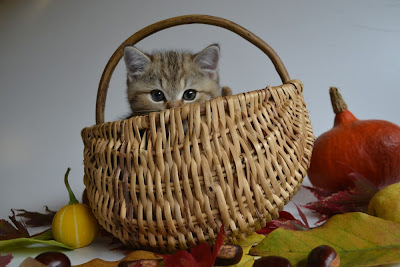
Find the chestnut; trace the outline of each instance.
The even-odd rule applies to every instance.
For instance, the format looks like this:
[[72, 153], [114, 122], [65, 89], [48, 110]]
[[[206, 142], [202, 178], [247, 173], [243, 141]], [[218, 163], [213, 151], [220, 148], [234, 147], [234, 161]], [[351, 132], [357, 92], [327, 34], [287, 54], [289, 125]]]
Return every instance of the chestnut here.
[[331, 247], [326, 245], [322, 245], [315, 248], [309, 253], [307, 261], [307, 267], [312, 267], [316, 266], [325, 267], [336, 267], [340, 266], [340, 260], [339, 256], [335, 250]]
[[276, 267], [292, 267], [291, 263], [285, 258], [278, 256], [266, 256], [268, 257], [263, 257], [255, 261], [253, 267], [269, 267], [267, 266]]
[[71, 267], [71, 263], [69, 259], [64, 253], [55, 251], [49, 251], [40, 254], [34, 258], [38, 261], [50, 267]]
[[243, 255], [243, 250], [241, 246], [235, 245], [230, 245], [226, 244], [228, 245], [222, 245], [219, 251], [218, 252], [217, 257], [215, 263], [215, 265], [220, 266], [227, 266], [237, 264], [241, 259]]

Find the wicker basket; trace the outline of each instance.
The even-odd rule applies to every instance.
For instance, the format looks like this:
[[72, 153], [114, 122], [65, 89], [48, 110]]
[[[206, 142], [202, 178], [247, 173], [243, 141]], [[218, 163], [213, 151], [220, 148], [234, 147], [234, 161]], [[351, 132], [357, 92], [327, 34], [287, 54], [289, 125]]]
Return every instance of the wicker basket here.
[[[220, 18], [202, 15], [188, 15], [160, 21], [137, 32], [120, 45], [107, 64], [99, 85], [96, 107], [96, 125], [82, 129], [84, 148], [84, 180], [93, 212], [101, 225], [128, 246], [169, 252], [179, 249], [185, 249], [206, 241], [213, 242], [222, 224], [225, 228], [227, 239], [232, 242], [245, 237], [264, 226], [269, 221], [278, 216], [278, 212], [290, 200], [300, 187], [309, 165], [314, 138], [307, 110], [302, 96], [303, 84], [298, 80], [291, 80], [281, 60], [269, 45], [255, 35], [233, 22]], [[104, 106], [109, 82], [113, 71], [123, 54], [123, 47], [131, 45], [156, 32], [173, 26], [198, 23], [223, 27], [239, 35], [261, 49], [272, 61], [284, 85], [210, 100], [201, 105], [193, 104], [123, 120], [104, 123]]]

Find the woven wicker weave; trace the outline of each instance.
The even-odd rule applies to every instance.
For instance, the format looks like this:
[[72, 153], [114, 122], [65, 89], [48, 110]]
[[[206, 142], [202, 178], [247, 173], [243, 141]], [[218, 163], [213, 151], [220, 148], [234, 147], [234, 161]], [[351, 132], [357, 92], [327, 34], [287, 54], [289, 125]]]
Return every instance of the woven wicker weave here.
[[[233, 242], [237, 239], [243, 238], [262, 227], [270, 220], [277, 217], [278, 213], [298, 190], [308, 169], [314, 138], [310, 122], [302, 94], [303, 86], [300, 81], [290, 79], [282, 62], [269, 45], [237, 24], [224, 19], [201, 15], [190, 15], [165, 20], [146, 27], [129, 38], [116, 50], [105, 69], [99, 87], [96, 108], [96, 125], [82, 129], [84, 148], [84, 179], [91, 207], [100, 224], [127, 245], [161, 251], [171, 251], [188, 248], [205, 241], [213, 242], [222, 224], [226, 227], [227, 239]], [[134, 44], [149, 35], [163, 29], [178, 25], [197, 23], [219, 26], [238, 34], [258, 47], [271, 59], [284, 84], [278, 86], [211, 100], [202, 105], [194, 104], [124, 120], [104, 123], [104, 108], [108, 85], [113, 71], [121, 57], [125, 46]]]

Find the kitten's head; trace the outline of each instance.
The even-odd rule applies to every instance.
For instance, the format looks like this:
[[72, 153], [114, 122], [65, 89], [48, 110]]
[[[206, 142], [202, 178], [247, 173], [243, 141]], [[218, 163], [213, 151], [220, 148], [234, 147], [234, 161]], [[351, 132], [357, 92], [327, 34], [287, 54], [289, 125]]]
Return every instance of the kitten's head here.
[[128, 98], [133, 115], [142, 115], [154, 111], [160, 111], [166, 109], [180, 106], [186, 103], [201, 103], [209, 99], [214, 98], [220, 95], [218, 65], [220, 54], [219, 46], [216, 43], [207, 47], [199, 53], [193, 54], [186, 52], [164, 51], [151, 54], [146, 54], [135, 47], [129, 46], [124, 48], [124, 57], [127, 69]]

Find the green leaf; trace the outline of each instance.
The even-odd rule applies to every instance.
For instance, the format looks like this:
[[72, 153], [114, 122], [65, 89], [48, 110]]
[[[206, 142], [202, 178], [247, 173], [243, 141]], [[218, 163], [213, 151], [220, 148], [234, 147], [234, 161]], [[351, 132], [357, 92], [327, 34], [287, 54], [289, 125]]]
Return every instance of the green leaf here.
[[34, 244], [42, 244], [50, 246], [54, 246], [63, 248], [71, 250], [73, 250], [73, 248], [67, 246], [62, 243], [55, 241], [51, 229], [49, 229], [32, 237], [25, 237], [6, 240], [1, 240], [0, 243], [0, 251], [9, 251], [16, 248], [25, 247]]
[[13, 249], [17, 248], [24, 247], [34, 244], [43, 244], [45, 245], [59, 247], [64, 248], [69, 250], [73, 250], [73, 248], [67, 246], [62, 243], [58, 242], [54, 240], [44, 240], [33, 238], [15, 238], [17, 239], [4, 240], [0, 241], [0, 251], [10, 251]]
[[305, 266], [307, 257], [310, 251], [314, 248], [321, 245], [328, 245], [334, 248], [338, 253], [340, 257], [341, 266], [357, 266], [361, 265], [368, 266], [400, 262], [400, 224], [368, 215], [360, 212], [354, 212], [332, 216], [323, 226], [306, 231], [297, 231], [287, 230], [279, 228], [272, 232], [258, 245], [250, 251], [250, 255], [265, 256], [275, 255], [287, 258], [293, 266]]
[[248, 254], [251, 248], [261, 242], [265, 237], [265, 235], [262, 235], [255, 233], [253, 235], [247, 236], [245, 240], [241, 240], [234, 244], [237, 245], [238, 245], [242, 247], [243, 251], [244, 254]]
[[54, 238], [52, 231], [52, 229], [50, 228], [45, 231], [35, 235], [34, 235], [30, 237], [36, 239], [41, 240], [53, 240]]
[[229, 266], [231, 267], [252, 267], [255, 261], [255, 257], [247, 255], [244, 255], [239, 263], [238, 263], [234, 265]]

